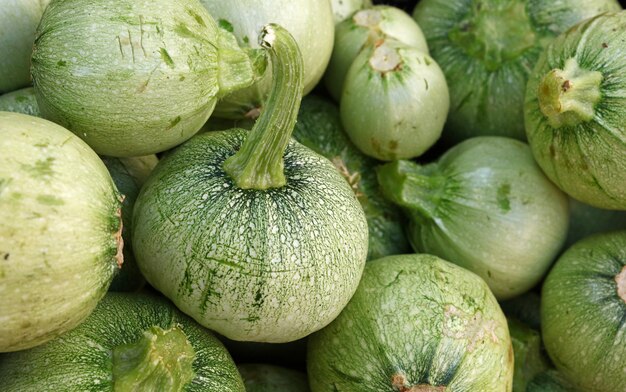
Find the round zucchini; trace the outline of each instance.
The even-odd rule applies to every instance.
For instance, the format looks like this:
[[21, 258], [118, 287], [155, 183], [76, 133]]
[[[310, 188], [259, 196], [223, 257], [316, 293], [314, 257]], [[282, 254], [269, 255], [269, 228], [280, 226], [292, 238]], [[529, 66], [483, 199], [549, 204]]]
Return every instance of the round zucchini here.
[[446, 77], [450, 91], [451, 102], [450, 111], [443, 136], [451, 144], [474, 136], [487, 135], [504, 136], [526, 140], [524, 125], [524, 98], [528, 77], [543, 48], [556, 36], [578, 22], [603, 12], [621, 10], [618, 0], [576, 0], [554, 1], [526, 0], [420, 0], [412, 14], [424, 32], [433, 57], [440, 65]]
[[623, 92], [626, 88], [626, 77], [624, 73], [626, 62], [626, 11], [608, 13], [586, 20], [561, 35], [543, 52], [532, 73], [527, 86], [525, 110], [526, 133], [535, 158], [548, 177], [567, 194], [580, 201], [598, 208], [626, 210], [626, 97]]
[[331, 324], [309, 338], [307, 364], [310, 385], [312, 392], [333, 391], [426, 392], [469, 391], [511, 392], [513, 371], [513, 353], [506, 320], [493, 295], [483, 280], [469, 271], [432, 255], [416, 254], [391, 256], [368, 262], [356, 293], [344, 310]]
[[199, 134], [161, 160], [143, 187], [135, 205], [133, 224], [133, 245], [141, 271], [150, 283], [203, 325], [231, 339], [279, 343], [299, 339], [324, 326], [337, 316], [357, 288], [367, 254], [367, 223], [363, 211], [350, 186], [329, 161], [291, 139], [303, 90], [302, 63], [296, 41], [286, 30], [277, 25], [270, 24], [264, 28], [261, 39], [272, 60], [274, 83], [267, 105], [251, 131], [237, 129]]
[[559, 371], [579, 390], [592, 392], [621, 391], [626, 385], [626, 302], [626, 231], [616, 231], [586, 237], [569, 248], [559, 259], [548, 275], [542, 289], [542, 304], [541, 308], [543, 340], [548, 353]]
[[17, 113], [0, 112], [0, 320], [0, 352], [22, 350], [39, 345], [62, 334], [75, 327], [89, 315], [107, 290], [115, 273], [123, 263], [122, 240], [121, 198], [105, 166], [100, 159], [83, 141], [61, 126], [39, 118]]
[[157, 392], [204, 392], [209, 391], [232, 392], [245, 392], [241, 376], [226, 349], [212, 333], [181, 313], [165, 299], [148, 294], [108, 293], [85, 322], [61, 337], [35, 348], [5, 355], [0, 362], [0, 376], [3, 392], [46, 391], [56, 391], [129, 392], [134, 391]]

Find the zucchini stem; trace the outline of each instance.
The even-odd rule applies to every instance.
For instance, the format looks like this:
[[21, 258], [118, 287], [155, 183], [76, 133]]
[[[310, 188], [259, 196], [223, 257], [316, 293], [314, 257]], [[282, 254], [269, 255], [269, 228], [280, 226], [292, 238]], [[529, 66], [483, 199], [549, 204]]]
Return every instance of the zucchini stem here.
[[585, 70], [580, 67], [574, 58], [569, 58], [562, 69], [554, 69], [544, 76], [539, 85], [538, 96], [540, 109], [552, 127], [557, 128], [564, 126], [574, 126], [592, 120], [595, 114], [595, 106], [601, 98], [600, 86], [603, 78], [601, 72]]
[[153, 326], [148, 330], [135, 342], [113, 348], [113, 392], [145, 391], [149, 392], [168, 391], [176, 392], [181, 391], [195, 376], [192, 366], [196, 353], [181, 328], [177, 326], [164, 330], [157, 326]]
[[260, 36], [260, 45], [267, 50], [271, 61], [273, 78], [271, 91], [263, 111], [238, 152], [224, 162], [224, 170], [234, 181], [239, 188], [262, 190], [283, 187], [286, 183], [284, 172], [284, 160], [283, 156], [290, 139], [297, 117], [303, 92], [303, 60], [298, 46], [295, 40], [289, 32], [277, 24], [268, 24], [263, 29]]
[[378, 167], [377, 172], [378, 180], [384, 195], [390, 200], [404, 209], [411, 214], [413, 218], [419, 222], [436, 219], [438, 215], [437, 210], [442, 198], [442, 194], [445, 188], [446, 178], [443, 176], [429, 173], [429, 167], [421, 166], [413, 162], [406, 160], [398, 160]]
[[626, 303], [626, 266], [624, 266], [619, 274], [615, 276], [615, 280], [617, 285], [617, 292], [619, 297]]

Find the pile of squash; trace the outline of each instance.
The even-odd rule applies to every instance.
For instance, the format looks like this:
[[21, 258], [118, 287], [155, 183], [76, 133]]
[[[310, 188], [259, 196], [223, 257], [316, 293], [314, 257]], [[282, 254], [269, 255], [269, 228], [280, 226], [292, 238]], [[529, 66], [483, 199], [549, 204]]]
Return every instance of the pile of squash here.
[[616, 0], [433, 0], [382, 2], [363, 0], [6, 0], [0, 10], [0, 255], [0, 391], [303, 391], [475, 392], [626, 391], [626, 12]]

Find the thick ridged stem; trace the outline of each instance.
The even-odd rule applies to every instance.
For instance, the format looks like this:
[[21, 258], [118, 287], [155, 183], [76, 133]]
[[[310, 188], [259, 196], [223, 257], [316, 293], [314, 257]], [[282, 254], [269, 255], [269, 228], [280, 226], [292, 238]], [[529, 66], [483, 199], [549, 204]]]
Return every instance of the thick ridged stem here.
[[405, 160], [398, 160], [378, 167], [377, 172], [378, 180], [385, 196], [394, 203], [413, 213], [418, 220], [425, 220], [436, 219], [437, 215], [437, 210], [446, 181], [445, 177], [438, 175], [431, 175], [421, 166], [413, 162]]
[[195, 356], [195, 352], [183, 331], [177, 325], [165, 331], [156, 325], [143, 333], [141, 338], [135, 342], [113, 348], [113, 365], [112, 370], [113, 374], [114, 392], [129, 392], [133, 391], [152, 392], [169, 391], [176, 392], [181, 391], [195, 376], [192, 366]]
[[575, 59], [571, 58], [566, 61], [563, 69], [554, 69], [544, 76], [539, 85], [538, 94], [540, 109], [552, 127], [557, 128], [564, 126], [574, 126], [592, 120], [595, 114], [595, 106], [601, 98], [600, 86], [603, 78], [600, 72], [581, 69]]
[[233, 179], [238, 187], [244, 189], [257, 189], [261, 190], [281, 187], [286, 184], [283, 155], [288, 144], [297, 118], [303, 91], [303, 63], [299, 48], [295, 40], [288, 31], [276, 24], [270, 24], [265, 26], [260, 36], [260, 45], [268, 51], [272, 66], [273, 83], [271, 91], [263, 111], [238, 152], [226, 160], [224, 164], [224, 169]]

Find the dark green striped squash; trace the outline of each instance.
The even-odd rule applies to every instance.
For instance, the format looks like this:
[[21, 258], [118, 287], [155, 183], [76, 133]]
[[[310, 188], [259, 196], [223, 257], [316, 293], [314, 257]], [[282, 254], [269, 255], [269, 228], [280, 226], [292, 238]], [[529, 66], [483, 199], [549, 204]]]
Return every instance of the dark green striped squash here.
[[626, 88], [626, 11], [607, 13], [584, 21], [561, 35], [542, 53], [529, 79], [526, 93], [525, 114], [526, 133], [535, 158], [548, 177], [567, 194], [580, 201], [598, 208], [621, 210], [626, 210], [626, 96], [624, 92]]
[[225, 348], [213, 334], [183, 314], [164, 298], [151, 294], [108, 293], [87, 320], [78, 327], [58, 338], [38, 347], [5, 355], [0, 362], [1, 388], [3, 392], [52, 391], [77, 392], [129, 392], [133, 391], [152, 392], [208, 392], [245, 392], [243, 382], [234, 362]]
[[437, 61], [445, 74], [450, 91], [451, 105], [443, 136], [448, 142], [455, 143], [473, 136], [490, 135], [505, 136], [525, 140], [524, 117], [524, 98], [527, 80], [543, 48], [555, 37], [577, 22], [606, 11], [616, 11], [621, 9], [617, 0], [571, 0], [557, 1], [535, 0], [420, 0], [412, 14], [424, 32], [433, 58]]
[[626, 384], [626, 230], [593, 235], [577, 242], [562, 255], [548, 275], [542, 288], [541, 324], [543, 339], [548, 353], [559, 371], [579, 390], [590, 392], [623, 391]]

